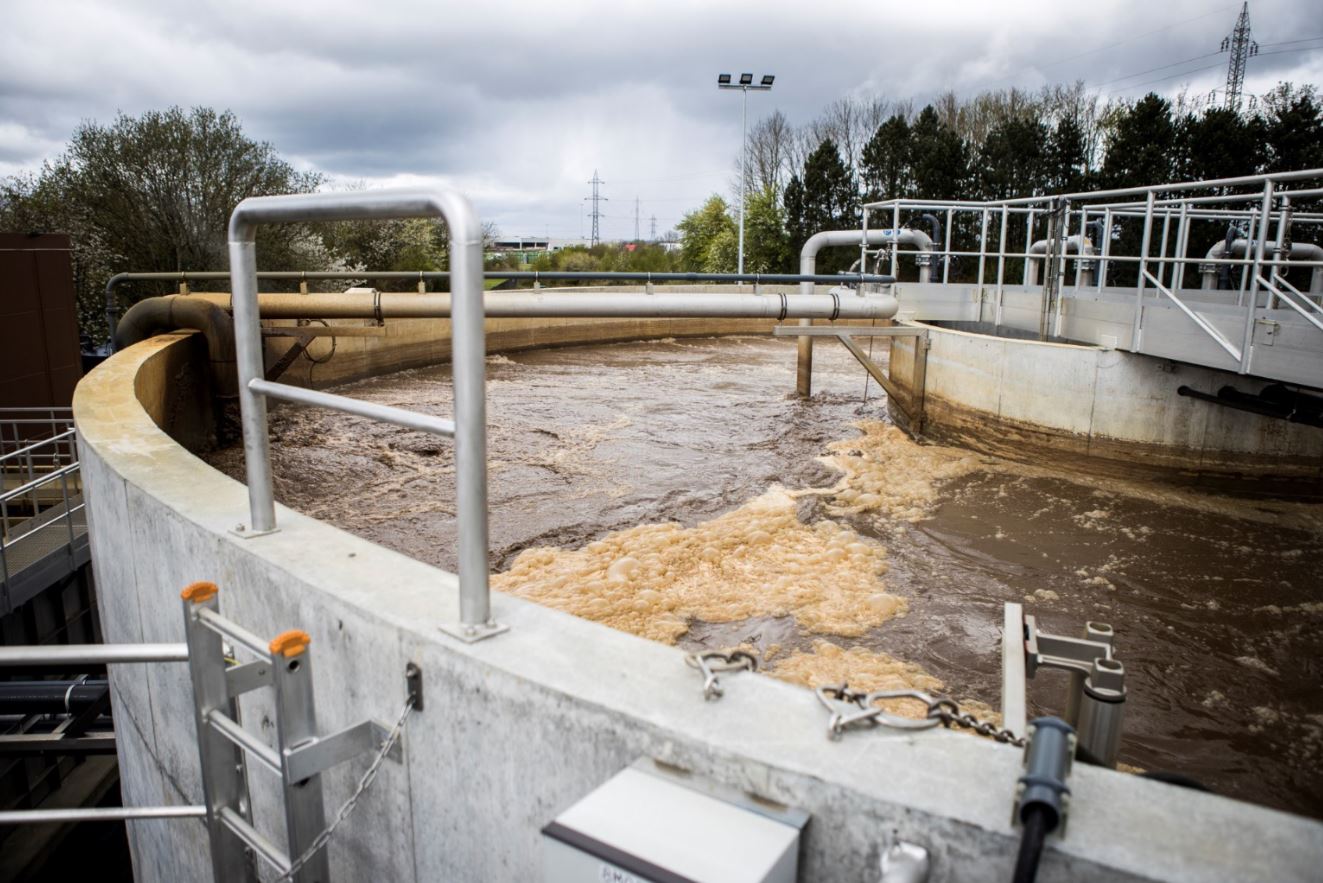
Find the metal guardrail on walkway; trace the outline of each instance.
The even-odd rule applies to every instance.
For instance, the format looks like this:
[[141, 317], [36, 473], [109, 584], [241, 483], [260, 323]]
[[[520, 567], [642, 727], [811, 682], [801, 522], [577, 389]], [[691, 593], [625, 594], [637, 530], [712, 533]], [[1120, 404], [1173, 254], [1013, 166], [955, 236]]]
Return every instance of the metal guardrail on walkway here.
[[[1323, 388], [1323, 245], [1309, 241], [1323, 225], [1323, 168], [1244, 177], [991, 201], [892, 199], [863, 206], [863, 234], [888, 241], [862, 267], [897, 275], [901, 256], [914, 258], [921, 284], [898, 286], [903, 317], [923, 321], [968, 321], [1038, 334], [1040, 338], [1090, 343], [1280, 382]], [[903, 248], [903, 224], [929, 224], [934, 236], [923, 248]], [[957, 282], [954, 266], [958, 260], [973, 268], [974, 281]], [[1025, 299], [1026, 292], [1040, 295], [1036, 310]], [[1293, 272], [1301, 282], [1298, 288], [1284, 278]]]
[[90, 556], [76, 440], [71, 409], [66, 407], [0, 409], [0, 615], [5, 615], [90, 561]]

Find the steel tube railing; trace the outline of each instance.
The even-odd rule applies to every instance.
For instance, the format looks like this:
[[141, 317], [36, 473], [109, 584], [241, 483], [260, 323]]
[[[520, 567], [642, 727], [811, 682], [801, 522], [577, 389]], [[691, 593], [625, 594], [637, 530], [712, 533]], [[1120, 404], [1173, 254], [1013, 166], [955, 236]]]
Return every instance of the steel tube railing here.
[[[1302, 316], [1307, 321], [1323, 332], [1323, 322], [1289, 297], [1273, 283], [1260, 276], [1258, 281], [1280, 301]], [[1301, 298], [1303, 302], [1316, 312], [1323, 312], [1318, 305], [1308, 299], [1300, 291], [1280, 277], [1274, 277], [1276, 283]]]
[[331, 409], [411, 429], [423, 431], [447, 437], [454, 437], [455, 425], [452, 421], [403, 409], [264, 380], [254, 379], [248, 384], [251, 389], [264, 395], [298, 404]]
[[[74, 437], [76, 433], [76, 429], [70, 429], [57, 435], [37, 441], [24, 447], [0, 455], [0, 463], [18, 455], [31, 453], [42, 447], [65, 439], [69, 439]], [[59, 456], [58, 452], [50, 456]]]
[[259, 225], [346, 220], [382, 220], [405, 217], [440, 217], [446, 221], [450, 235], [454, 409], [458, 511], [458, 550], [461, 624], [467, 635], [477, 638], [482, 629], [492, 630], [487, 556], [488, 536], [484, 320], [482, 274], [482, 231], [476, 214], [466, 198], [450, 190], [396, 190], [332, 194], [322, 193], [244, 199], [232, 214], [228, 233], [240, 404], [250, 502], [251, 534], [260, 535], [276, 528], [265, 395], [249, 384], [265, 378], [259, 317], [255, 233]]
[[0, 646], [0, 667], [28, 667], [33, 666], [76, 667], [131, 663], [187, 662], [188, 658], [187, 645], [183, 643], [145, 643], [135, 644], [39, 645], [35, 646]]
[[1155, 287], [1158, 292], [1168, 298], [1188, 317], [1193, 321], [1236, 361], [1240, 362], [1243, 354], [1217, 329], [1189, 307], [1169, 290], [1164, 287], [1149, 271], [1143, 270], [1143, 274]]
[[41, 809], [0, 812], [0, 825], [97, 822], [108, 821], [128, 821], [148, 819], [172, 819], [205, 818], [207, 814], [206, 806], [179, 806], [84, 808]]

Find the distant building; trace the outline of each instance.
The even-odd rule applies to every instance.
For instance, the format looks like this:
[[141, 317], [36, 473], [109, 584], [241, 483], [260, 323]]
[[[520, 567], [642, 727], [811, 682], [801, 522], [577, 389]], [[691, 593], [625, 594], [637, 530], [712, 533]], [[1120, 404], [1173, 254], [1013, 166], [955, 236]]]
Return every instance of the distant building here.
[[498, 259], [513, 258], [521, 265], [531, 264], [537, 260], [541, 255], [575, 247], [589, 248], [591, 244], [588, 239], [562, 239], [550, 238], [545, 237], [506, 237], [495, 240], [485, 250], [485, 254], [489, 257]]

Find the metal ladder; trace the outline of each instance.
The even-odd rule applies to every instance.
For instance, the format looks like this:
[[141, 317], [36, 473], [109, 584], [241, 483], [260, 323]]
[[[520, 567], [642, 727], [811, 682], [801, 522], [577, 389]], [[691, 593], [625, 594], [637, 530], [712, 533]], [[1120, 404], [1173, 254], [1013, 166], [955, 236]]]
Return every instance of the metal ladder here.
[[[196, 582], [182, 590], [188, 657], [193, 686], [200, 761], [213, 868], [217, 883], [257, 879], [254, 854], [297, 883], [328, 883], [330, 870], [324, 836], [326, 826], [321, 772], [388, 742], [392, 728], [369, 719], [324, 737], [317, 736], [309, 634], [298, 629], [286, 631], [267, 642], [218, 613], [218, 587], [212, 582]], [[248, 758], [280, 777], [289, 852], [285, 853], [254, 827], [247, 785]], [[273, 688], [276, 722], [276, 748], [270, 747], [237, 722], [237, 698], [255, 689]], [[420, 681], [416, 667], [409, 666], [409, 705], [418, 708]], [[234, 651], [245, 650], [254, 660], [241, 663], [226, 657], [226, 640]], [[389, 755], [398, 763], [403, 755], [398, 741], [394, 741]]]

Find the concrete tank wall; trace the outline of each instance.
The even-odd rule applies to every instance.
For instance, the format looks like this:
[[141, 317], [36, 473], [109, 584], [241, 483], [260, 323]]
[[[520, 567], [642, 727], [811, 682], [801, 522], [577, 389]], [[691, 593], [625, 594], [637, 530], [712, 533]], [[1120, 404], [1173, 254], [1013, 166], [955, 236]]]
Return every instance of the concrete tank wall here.
[[[228, 531], [247, 514], [247, 491], [182, 448], [157, 422], [186, 419], [174, 382], [191, 373], [191, 332], [154, 338], [115, 355], [82, 381], [74, 400], [104, 634], [112, 642], [183, 641], [179, 589], [198, 578], [219, 582], [221, 613], [263, 637], [297, 626], [311, 633], [319, 728], [325, 733], [370, 717], [389, 721], [404, 701], [404, 665], [413, 660], [424, 670], [428, 705], [408, 724], [402, 765], [390, 763], [329, 846], [336, 880], [449, 881], [540, 880], [539, 830], [546, 822], [640, 755], [648, 755], [811, 813], [802, 856], [802, 880], [876, 880], [879, 854], [898, 836], [932, 850], [934, 881], [993, 881], [1009, 877], [1019, 836], [1009, 823], [1020, 751], [945, 729], [909, 734], [879, 729], [826, 740], [826, 714], [809, 691], [760, 675], [728, 675], [725, 698], [708, 704], [682, 652], [498, 593], [493, 611], [511, 632], [470, 647], [437, 630], [458, 615], [455, 577], [279, 506], [279, 533], [243, 540]], [[1323, 824], [1111, 771], [1075, 765], [1069, 834], [1044, 856], [1043, 880], [1313, 880], [1323, 861]], [[116, 666], [112, 679], [124, 797], [129, 806], [202, 801], [186, 665]], [[137, 821], [128, 825], [137, 876], [141, 881], [205, 881], [209, 873], [204, 825], [189, 821]], [[255, 763], [248, 773], [258, 827], [281, 843], [273, 777]], [[271, 744], [273, 713], [261, 690], [243, 698], [243, 726]], [[328, 814], [341, 804], [367, 762], [361, 757], [325, 775]]]
[[[1181, 384], [1213, 394], [1228, 383], [1252, 394], [1267, 385], [1265, 381], [1113, 349], [992, 336], [928, 325], [930, 345], [927, 367], [925, 435], [1023, 461], [1049, 453], [1057, 457], [1081, 457], [1085, 468], [1127, 475], [1150, 473], [1163, 477], [1222, 483], [1241, 480], [1244, 488], [1297, 493], [1323, 493], [1323, 430], [1176, 395]], [[903, 388], [910, 389], [913, 377], [913, 338], [894, 340], [890, 370]], [[905, 418], [892, 408], [898, 422]]]

